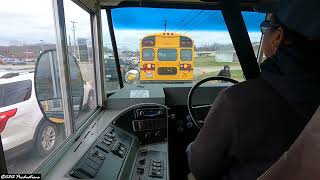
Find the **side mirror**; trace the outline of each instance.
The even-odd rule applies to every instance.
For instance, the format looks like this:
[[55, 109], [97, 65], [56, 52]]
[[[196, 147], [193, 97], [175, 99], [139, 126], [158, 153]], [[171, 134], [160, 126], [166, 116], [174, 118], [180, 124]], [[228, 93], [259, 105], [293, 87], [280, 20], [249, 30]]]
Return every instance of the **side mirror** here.
[[125, 75], [125, 79], [124, 77], [126, 83], [131, 84], [135, 84], [139, 82], [140, 78], [140, 72], [138, 70], [134, 69], [131, 69], [133, 70], [129, 70]]
[[[57, 57], [57, 53], [55, 49], [50, 49], [52, 50], [47, 50], [41, 53], [38, 58], [36, 63], [34, 80], [35, 84], [35, 89], [38, 103], [45, 117], [53, 122], [62, 123], [64, 119], [62, 100], [61, 91], [58, 60]], [[78, 115], [82, 107], [83, 96], [84, 92], [84, 84], [79, 65], [77, 63], [76, 59], [72, 55], [68, 55], [70, 72], [70, 83], [72, 103], [74, 118]]]

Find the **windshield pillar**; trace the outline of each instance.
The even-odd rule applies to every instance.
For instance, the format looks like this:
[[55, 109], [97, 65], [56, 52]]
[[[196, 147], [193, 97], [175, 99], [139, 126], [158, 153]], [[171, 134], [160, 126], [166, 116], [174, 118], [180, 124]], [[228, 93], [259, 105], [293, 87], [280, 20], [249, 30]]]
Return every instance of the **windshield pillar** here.
[[120, 63], [118, 51], [115, 37], [112, 18], [111, 11], [111, 9], [106, 9], [107, 16], [109, 28], [110, 36], [112, 42], [112, 46], [114, 54], [114, 58], [115, 58], [117, 72], [120, 86], [120, 88], [122, 88], [124, 87], [121, 72], [120, 67]]
[[105, 102], [104, 83], [104, 67], [103, 46], [102, 29], [101, 14], [101, 10], [99, 5], [97, 5], [96, 9], [96, 13], [91, 15], [91, 23], [92, 29], [93, 45], [94, 53], [93, 53], [95, 61], [95, 68], [96, 78], [97, 84], [96, 82], [97, 90], [98, 106], [105, 107]]

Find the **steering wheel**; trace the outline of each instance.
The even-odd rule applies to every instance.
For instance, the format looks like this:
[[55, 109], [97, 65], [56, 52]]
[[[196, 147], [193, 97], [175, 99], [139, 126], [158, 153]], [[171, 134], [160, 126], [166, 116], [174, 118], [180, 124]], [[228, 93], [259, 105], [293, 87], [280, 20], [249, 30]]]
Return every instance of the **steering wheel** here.
[[188, 97], [187, 105], [190, 116], [193, 122], [199, 130], [203, 126], [204, 122], [203, 120], [199, 120], [195, 118], [195, 109], [208, 108], [212, 107], [211, 106], [211, 104], [206, 105], [202, 105], [194, 106], [192, 105], [193, 99], [192, 101], [193, 97], [195, 91], [198, 87], [206, 82], [215, 80], [224, 81], [226, 81], [235, 84], [239, 83], [238, 81], [230, 78], [219, 76], [215, 76], [217, 77], [212, 77], [206, 78], [202, 80], [197, 83], [191, 88], [189, 92]]

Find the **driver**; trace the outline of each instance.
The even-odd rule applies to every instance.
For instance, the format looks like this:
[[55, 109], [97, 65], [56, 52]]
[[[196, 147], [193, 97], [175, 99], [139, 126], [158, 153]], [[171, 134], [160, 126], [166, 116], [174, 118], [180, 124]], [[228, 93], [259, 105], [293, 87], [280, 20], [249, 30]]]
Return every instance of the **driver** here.
[[306, 125], [320, 103], [320, 39], [320, 21], [319, 0], [282, 0], [278, 9], [271, 17], [270, 21], [264, 21], [261, 25], [261, 30], [264, 34], [263, 51], [267, 58], [261, 65], [260, 77], [237, 84], [222, 91], [214, 102], [206, 118], [205, 123], [193, 143], [189, 145], [187, 152], [190, 170], [196, 179], [225, 180], [233, 180], [237, 179], [250, 180], [256, 179], [266, 171], [291, 145]]

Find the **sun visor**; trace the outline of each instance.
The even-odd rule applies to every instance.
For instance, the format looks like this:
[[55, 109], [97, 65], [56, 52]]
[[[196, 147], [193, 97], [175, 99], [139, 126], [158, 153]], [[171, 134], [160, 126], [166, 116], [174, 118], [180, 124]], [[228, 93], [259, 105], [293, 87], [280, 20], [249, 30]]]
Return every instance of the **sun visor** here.
[[258, 0], [255, 5], [255, 11], [263, 13], [270, 13], [276, 11], [279, 5], [279, 0]]

